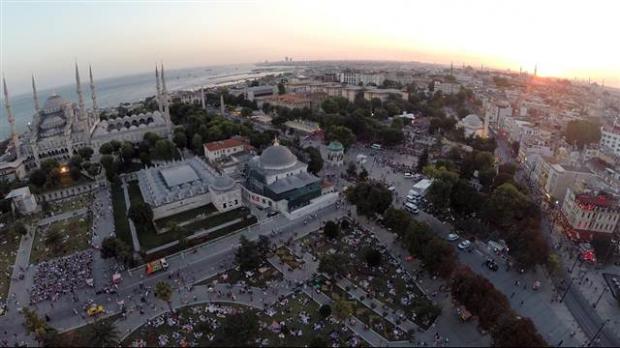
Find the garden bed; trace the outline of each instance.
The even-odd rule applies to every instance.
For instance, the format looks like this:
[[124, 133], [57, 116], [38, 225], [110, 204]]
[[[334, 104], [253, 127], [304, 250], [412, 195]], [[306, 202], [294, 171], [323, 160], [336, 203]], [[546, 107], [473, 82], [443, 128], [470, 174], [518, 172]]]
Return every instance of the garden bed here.
[[[32, 250], [30, 256], [30, 263], [36, 264], [56, 258], [73, 254], [73, 253], [85, 250], [91, 247], [91, 218], [89, 213], [87, 216], [75, 217], [52, 223], [48, 226], [38, 228], [36, 232]], [[61, 237], [55, 246], [45, 244], [47, 236], [52, 233], [59, 233]]]

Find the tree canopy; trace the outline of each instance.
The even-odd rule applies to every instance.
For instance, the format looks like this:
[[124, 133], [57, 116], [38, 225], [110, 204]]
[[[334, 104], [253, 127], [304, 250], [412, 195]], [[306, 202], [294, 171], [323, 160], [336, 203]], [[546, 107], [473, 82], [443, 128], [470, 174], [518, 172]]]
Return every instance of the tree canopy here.
[[568, 122], [564, 135], [568, 143], [578, 146], [579, 148], [583, 148], [586, 145], [600, 142], [601, 135], [601, 131], [599, 123], [587, 120], [573, 120]]

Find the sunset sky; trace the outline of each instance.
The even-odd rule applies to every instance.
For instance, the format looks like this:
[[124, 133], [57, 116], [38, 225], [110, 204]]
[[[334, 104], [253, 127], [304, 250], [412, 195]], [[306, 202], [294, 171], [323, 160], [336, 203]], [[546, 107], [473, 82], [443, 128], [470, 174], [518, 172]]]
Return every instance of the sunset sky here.
[[33, 2], [1, 0], [1, 69], [17, 93], [29, 89], [30, 74], [35, 72], [42, 88], [71, 83], [74, 58], [84, 65], [93, 64], [100, 78], [150, 71], [156, 61], [163, 61], [171, 68], [281, 60], [285, 55], [297, 59], [382, 59], [480, 65], [531, 71], [536, 63], [540, 75], [588, 78], [620, 87], [620, 54], [618, 17], [620, 1], [497, 1], [292, 1], [157, 1], [131, 2], [111, 1]]

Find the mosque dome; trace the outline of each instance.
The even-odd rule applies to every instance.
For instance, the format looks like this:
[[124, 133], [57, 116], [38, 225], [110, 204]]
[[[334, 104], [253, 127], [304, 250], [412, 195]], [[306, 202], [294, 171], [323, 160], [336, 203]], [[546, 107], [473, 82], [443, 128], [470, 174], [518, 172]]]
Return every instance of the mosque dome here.
[[226, 191], [231, 189], [234, 187], [235, 183], [233, 179], [226, 175], [222, 175], [214, 178], [214, 179], [210, 186], [213, 190], [220, 191]]
[[43, 109], [45, 113], [51, 113], [59, 111], [66, 105], [70, 104], [70, 102], [62, 97], [58, 95], [55, 94], [49, 97], [48, 97], [44, 104], [44, 105]]
[[293, 166], [297, 163], [297, 158], [286, 146], [282, 146], [278, 144], [274, 144], [263, 151], [260, 157], [260, 163], [263, 168], [276, 170], [289, 168]]
[[464, 118], [461, 121], [464, 126], [471, 128], [479, 128], [483, 126], [483, 124], [482, 120], [478, 116], [474, 114], [470, 114]]

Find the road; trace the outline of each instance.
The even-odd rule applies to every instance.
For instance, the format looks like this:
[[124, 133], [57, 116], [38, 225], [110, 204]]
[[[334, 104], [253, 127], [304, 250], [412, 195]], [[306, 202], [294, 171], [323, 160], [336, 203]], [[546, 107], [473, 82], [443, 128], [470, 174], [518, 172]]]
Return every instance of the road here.
[[[604, 321], [592, 306], [593, 298], [589, 301], [586, 299], [576, 286], [570, 286], [563, 301], [580, 328], [586, 335], [588, 341], [593, 339], [601, 327], [603, 327], [598, 336], [600, 340], [599, 345], [609, 347], [616, 346], [620, 346], [620, 340], [617, 335], [618, 327], [613, 328], [611, 324], [603, 328]], [[496, 152], [496, 154], [503, 163], [516, 163], [511, 156], [511, 151], [509, 145], [501, 138], [496, 138], [498, 146]], [[552, 242], [552, 229], [547, 214], [542, 213], [541, 216], [541, 230], [550, 244], [550, 248], [553, 248]], [[563, 262], [563, 270], [567, 269], [571, 266]], [[564, 278], [567, 284], [571, 282], [569, 275]], [[518, 178], [520, 176], [514, 175]], [[567, 342], [562, 343], [567, 344]]]
[[[520, 275], [516, 272], [507, 272], [503, 268], [497, 272], [490, 271], [483, 264], [487, 257], [488, 251], [484, 245], [477, 245], [472, 253], [458, 252], [460, 261], [476, 272], [488, 278], [496, 288], [504, 293], [517, 313], [531, 318], [541, 334], [551, 344], [556, 345], [561, 342], [565, 345], [577, 346], [586, 343], [588, 338], [582, 331], [565, 304], [551, 301], [553, 294], [553, 285], [548, 278], [542, 271]], [[413, 183], [410, 179], [404, 178], [403, 173], [393, 171], [389, 168], [373, 160], [371, 151], [361, 148], [357, 148], [350, 154], [346, 154], [352, 158], [360, 153], [369, 156], [367, 162], [364, 166], [373, 178], [385, 182], [396, 187], [395, 203], [397, 207], [401, 205], [405, 196]], [[434, 232], [444, 238], [453, 231], [451, 226], [438, 220], [433, 216], [422, 212], [414, 217], [429, 224]], [[531, 291], [531, 284], [537, 280], [544, 284], [539, 291]], [[383, 151], [376, 157], [391, 158], [398, 158], [398, 156]], [[517, 280], [522, 284], [518, 289], [514, 284]], [[523, 284], [527, 284], [524, 290]]]
[[[84, 289], [78, 293], [78, 302], [73, 302], [70, 296], [65, 296], [54, 302], [48, 301], [31, 306], [42, 316], [47, 314], [51, 318], [50, 325], [62, 332], [86, 324], [89, 320], [84, 317], [84, 308], [90, 303], [102, 304], [106, 306], [107, 313], [111, 315], [120, 311], [120, 306], [114, 303], [120, 300], [125, 300], [125, 304], [129, 306], [141, 305], [136, 294], [145, 291], [140, 288], [153, 288], [156, 282], [169, 280], [171, 275], [177, 272], [190, 281], [199, 281], [219, 270], [230, 268], [233, 264], [234, 252], [238, 246], [239, 237], [243, 235], [252, 240], [257, 239], [259, 235], [269, 235], [276, 244], [281, 244], [294, 237], [318, 229], [323, 221], [330, 219], [337, 219], [344, 215], [344, 210], [329, 206], [317, 212], [317, 217], [306, 224], [300, 219], [290, 221], [280, 215], [264, 221], [254, 226], [175, 255], [168, 258], [169, 267], [168, 271], [145, 277], [143, 266], [136, 269], [126, 271], [122, 273], [123, 280], [114, 296], [103, 293], [97, 294], [95, 289]], [[24, 342], [32, 344], [32, 338], [25, 335], [23, 324], [23, 316], [18, 312], [16, 304], [12, 301], [9, 313], [0, 319], [0, 325], [6, 332], [10, 342], [15, 343]], [[105, 285], [97, 284], [98, 291], [110, 283]]]

